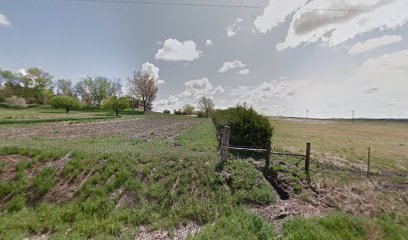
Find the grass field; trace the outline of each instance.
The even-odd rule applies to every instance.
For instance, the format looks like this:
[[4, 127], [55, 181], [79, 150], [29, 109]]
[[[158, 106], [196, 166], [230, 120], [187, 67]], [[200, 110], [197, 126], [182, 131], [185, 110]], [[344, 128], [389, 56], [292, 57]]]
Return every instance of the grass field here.
[[[273, 144], [276, 146], [282, 146], [298, 152], [304, 151], [306, 142], [311, 142], [314, 155], [323, 160], [332, 160], [334, 161], [343, 159], [347, 162], [365, 165], [367, 161], [367, 157], [368, 147], [371, 147], [371, 157], [373, 170], [379, 171], [390, 170], [408, 173], [408, 121], [388, 121], [384, 120], [380, 121], [357, 120], [352, 125], [350, 121], [344, 120], [320, 120], [285, 118], [271, 118], [271, 123], [275, 128], [275, 134], [273, 138]], [[332, 156], [339, 157], [333, 159]]]
[[[87, 118], [87, 121], [68, 120], [59, 122], [0, 124], [0, 239], [218, 239], [334, 239], [405, 239], [407, 231], [403, 216], [388, 212], [368, 218], [364, 215], [353, 216], [340, 207], [330, 206], [333, 196], [326, 194], [327, 188], [321, 186], [320, 203], [316, 204], [313, 193], [306, 188], [302, 191], [302, 185], [293, 185], [298, 188], [289, 201], [281, 201], [275, 191], [256, 167], [253, 159], [233, 159], [225, 164], [222, 172], [217, 172], [219, 160], [218, 144], [213, 125], [210, 120], [164, 114], [124, 115], [120, 118], [98, 119], [100, 115], [109, 115], [110, 113], [73, 112], [72, 115]], [[56, 119], [65, 117], [60, 111], [41, 108], [22, 110], [0, 109], [0, 116], [20, 116], [24, 119]], [[282, 159], [286, 167], [271, 166], [280, 174], [290, 174], [291, 179], [301, 183], [301, 175], [288, 170], [291, 159]], [[277, 139], [284, 139], [279, 125], [275, 125]], [[32, 117], [27, 117], [20, 111], [27, 111]], [[365, 196], [356, 194], [363, 200]]]

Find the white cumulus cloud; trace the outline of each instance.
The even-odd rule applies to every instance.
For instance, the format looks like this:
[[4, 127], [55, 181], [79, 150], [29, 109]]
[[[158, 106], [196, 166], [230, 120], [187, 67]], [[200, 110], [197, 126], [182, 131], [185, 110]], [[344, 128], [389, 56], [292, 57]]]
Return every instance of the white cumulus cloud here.
[[190, 40], [181, 42], [176, 39], [171, 39], [172, 38], [165, 40], [166, 41], [162, 44], [162, 48], [159, 49], [155, 55], [156, 60], [177, 61], [185, 61], [189, 62], [199, 58], [202, 53], [202, 51], [197, 49], [195, 42]]
[[10, 21], [5, 15], [1, 14], [0, 15], [0, 26], [2, 26], [6, 27], [11, 26], [11, 22]]
[[[263, 33], [265, 33], [282, 24], [287, 20], [291, 22], [285, 40], [276, 46], [278, 50], [282, 50], [295, 47], [314, 43], [330, 47], [336, 46], [352, 39], [361, 34], [370, 32], [376, 30], [392, 30], [404, 25], [408, 22], [408, 1], [404, 0], [328, 0], [288, 1], [284, 5], [276, 0], [271, 0], [269, 4], [266, 8], [263, 15], [258, 17], [254, 23], [256, 29]], [[281, 11], [277, 11], [280, 3], [285, 9]]]
[[147, 62], [145, 62], [142, 66], [141, 72], [144, 73], [146, 73], [149, 74], [156, 82], [159, 78], [159, 68], [154, 65], [154, 64]]
[[246, 75], [250, 73], [250, 70], [248, 69], [241, 69], [238, 73], [241, 75]]
[[207, 39], [206, 42], [207, 47], [208, 46], [212, 46], [213, 45], [213, 41], [211, 39]]
[[237, 68], [243, 68], [247, 65], [238, 60], [234, 60], [232, 61], [228, 61], [223, 63], [223, 65], [219, 70], [218, 72], [222, 73], [223, 72]]
[[197, 79], [185, 82], [185, 90], [180, 93], [176, 95], [170, 95], [167, 99], [163, 99], [156, 102], [155, 107], [156, 110], [161, 111], [165, 109], [180, 109], [183, 105], [188, 104], [196, 105], [200, 97], [205, 96], [211, 98], [219, 94], [225, 93], [225, 89], [220, 85], [215, 88], [208, 78], [200, 78], [202, 79]]
[[350, 50], [349, 53], [351, 54], [355, 54], [369, 51], [377, 48], [399, 42], [400, 42], [404, 39], [401, 36], [397, 35], [385, 35], [379, 38], [373, 38], [368, 40], [364, 42], [359, 42], [354, 45]]
[[234, 23], [226, 27], [227, 35], [229, 37], [231, 37], [237, 34], [238, 31], [242, 29], [239, 26], [239, 24], [244, 20], [240, 18], [237, 18], [234, 22]]
[[289, 15], [293, 13], [305, 4], [308, 0], [292, 0], [288, 1], [274, 0], [270, 0], [269, 4], [264, 10], [263, 15], [257, 17], [254, 22], [255, 29], [260, 32], [265, 33], [275, 27], [284, 22]]

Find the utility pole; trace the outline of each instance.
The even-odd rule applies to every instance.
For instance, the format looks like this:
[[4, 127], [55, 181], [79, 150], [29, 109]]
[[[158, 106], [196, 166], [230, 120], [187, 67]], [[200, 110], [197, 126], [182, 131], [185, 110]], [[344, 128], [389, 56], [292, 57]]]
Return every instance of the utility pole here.
[[308, 108], [306, 111], [306, 118], [308, 118], [309, 112]]
[[351, 122], [353, 125], [354, 122], [355, 110], [350, 111], [352, 112], [352, 117]]

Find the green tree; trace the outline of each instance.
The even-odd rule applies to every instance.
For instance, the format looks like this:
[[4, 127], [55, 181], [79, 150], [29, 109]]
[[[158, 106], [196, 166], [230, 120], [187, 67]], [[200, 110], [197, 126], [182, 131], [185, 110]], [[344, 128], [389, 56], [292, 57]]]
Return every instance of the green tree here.
[[21, 80], [24, 84], [26, 96], [34, 97], [38, 103], [47, 104], [49, 98], [52, 94], [53, 88], [52, 76], [48, 73], [38, 68], [30, 68], [26, 70], [26, 74], [21, 76]]
[[119, 98], [115, 96], [109, 98], [103, 102], [102, 107], [106, 109], [111, 109], [115, 112], [116, 116], [118, 116], [120, 112], [129, 107], [129, 103], [127, 99], [125, 97], [121, 97]]
[[153, 77], [148, 73], [143, 73], [140, 71], [136, 71], [134, 75], [133, 79], [129, 79], [128, 82], [128, 86], [129, 92], [131, 95], [136, 97], [140, 99], [143, 104], [144, 112], [148, 111], [151, 106], [152, 102], [155, 100], [158, 90], [157, 86], [156, 85], [154, 77]]
[[198, 106], [198, 107], [200, 111], [204, 112], [206, 118], [207, 117], [211, 117], [214, 112], [214, 107], [215, 105], [212, 99], [208, 98], [204, 96], [203, 96], [199, 99]]
[[76, 83], [74, 89], [76, 95], [81, 98], [81, 100], [87, 104], [87, 106], [92, 106], [94, 102], [94, 101], [91, 90], [93, 83], [93, 82], [92, 78], [86, 78]]
[[193, 115], [195, 109], [194, 106], [193, 106], [190, 104], [186, 104], [185, 106], [184, 104], [182, 111], [184, 115]]
[[68, 79], [58, 79], [55, 84], [56, 86], [57, 95], [73, 96], [74, 92], [73, 86], [72, 85], [72, 81]]
[[50, 105], [56, 108], [61, 108], [65, 109], [66, 113], [69, 113], [70, 110], [78, 109], [80, 107], [80, 103], [78, 99], [74, 97], [68, 96], [59, 95], [54, 97], [50, 100]]
[[94, 78], [88, 77], [83, 80], [79, 82], [75, 85], [75, 92], [82, 100], [82, 101], [86, 102], [88, 106], [94, 105], [101, 106], [101, 104], [104, 100], [109, 98], [115, 96], [117, 97], [121, 95], [122, 86], [119, 80], [111, 80], [107, 78], [103, 77], [98, 77]]

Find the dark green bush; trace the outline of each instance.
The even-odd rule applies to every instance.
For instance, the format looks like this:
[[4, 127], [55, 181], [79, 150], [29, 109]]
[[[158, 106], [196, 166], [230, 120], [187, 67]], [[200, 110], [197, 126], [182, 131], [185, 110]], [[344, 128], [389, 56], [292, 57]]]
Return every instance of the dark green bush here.
[[70, 113], [68, 112], [75, 109], [79, 109], [80, 105], [80, 103], [78, 99], [74, 97], [66, 96], [59, 95], [54, 97], [50, 100], [50, 105], [54, 107], [55, 108], [61, 108], [65, 109], [66, 113]]
[[198, 118], [207, 118], [207, 114], [206, 116], [205, 112], [201, 111], [198, 111], [196, 114]]
[[168, 114], [170, 114], [170, 110], [167, 110], [167, 109], [163, 111], [163, 113]]
[[268, 119], [255, 111], [252, 107], [248, 107], [244, 105], [238, 105], [238, 106], [226, 109], [227, 110], [217, 110], [213, 117], [213, 121], [216, 128], [219, 134], [224, 127], [225, 126], [229, 126], [231, 129], [230, 145], [245, 146], [264, 147], [268, 139], [272, 138], [273, 128]]
[[174, 114], [177, 115], [183, 115], [183, 113], [181, 109], [177, 110], [174, 110]]

